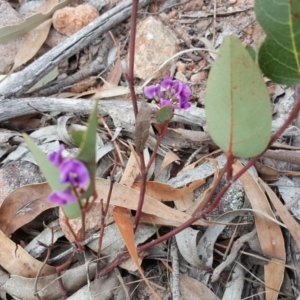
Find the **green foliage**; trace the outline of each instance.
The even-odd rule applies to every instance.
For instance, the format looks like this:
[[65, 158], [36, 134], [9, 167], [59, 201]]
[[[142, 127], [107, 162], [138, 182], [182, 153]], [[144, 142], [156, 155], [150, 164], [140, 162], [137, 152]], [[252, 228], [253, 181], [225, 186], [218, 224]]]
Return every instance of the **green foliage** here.
[[80, 151], [77, 157], [80, 160], [85, 163], [89, 171], [91, 183], [87, 190], [81, 197], [82, 199], [87, 198], [94, 195], [95, 189], [95, 184], [96, 162], [96, 136], [98, 121], [97, 123], [98, 117], [98, 101], [96, 101], [95, 107], [92, 113], [89, 118], [87, 130], [84, 133], [80, 138], [80, 134], [74, 135], [77, 141], [81, 140]]
[[[24, 134], [24, 138], [29, 149], [32, 153], [35, 159], [46, 179], [52, 190], [60, 191], [64, 191], [68, 186], [67, 184], [60, 184], [60, 176], [59, 169], [50, 162], [45, 154], [35, 144], [28, 135]], [[63, 209], [67, 217], [70, 219], [78, 218], [81, 214], [80, 206], [78, 202], [73, 202], [64, 206]]]
[[168, 106], [163, 106], [163, 107], [159, 109], [156, 115], [156, 118], [157, 122], [162, 124], [168, 121], [170, 121], [173, 116], [173, 112], [171, 108]]
[[268, 93], [259, 69], [245, 48], [235, 36], [227, 36], [219, 50], [218, 56], [211, 69], [207, 85], [205, 103], [208, 129], [214, 142], [225, 152], [231, 152], [233, 156], [247, 158], [256, 156], [263, 152], [266, 148], [270, 139], [271, 131], [271, 107]]
[[74, 129], [71, 133], [73, 141], [75, 142], [78, 147], [80, 147], [81, 144], [83, 140], [84, 136], [84, 131], [75, 130]]
[[[89, 171], [90, 177], [90, 185], [87, 190], [79, 199], [83, 200], [93, 195], [94, 195], [95, 187], [96, 156], [96, 136], [97, 124], [98, 108], [98, 104], [96, 101], [95, 107], [89, 119], [88, 127], [86, 132], [76, 132], [72, 133], [72, 136], [77, 143], [80, 143], [80, 151], [77, 157], [80, 160], [85, 163]], [[53, 190], [60, 191], [64, 191], [68, 186], [68, 185], [60, 183], [60, 176], [59, 169], [52, 164], [48, 159], [46, 155], [41, 151], [27, 135], [24, 135], [25, 140], [36, 161], [49, 184]], [[70, 202], [62, 207], [66, 216], [70, 219], [78, 218], [81, 214], [80, 206], [78, 202]]]
[[290, 1], [292, 0], [255, 0], [255, 8], [256, 18], [263, 28], [267, 35], [259, 50], [258, 62], [263, 73], [272, 80], [278, 83], [290, 85], [297, 85], [300, 81], [300, 1], [298, 0]]
[[256, 61], [257, 55], [257, 54], [254, 48], [248, 45], [245, 47], [249, 54], [252, 58], [255, 62]]

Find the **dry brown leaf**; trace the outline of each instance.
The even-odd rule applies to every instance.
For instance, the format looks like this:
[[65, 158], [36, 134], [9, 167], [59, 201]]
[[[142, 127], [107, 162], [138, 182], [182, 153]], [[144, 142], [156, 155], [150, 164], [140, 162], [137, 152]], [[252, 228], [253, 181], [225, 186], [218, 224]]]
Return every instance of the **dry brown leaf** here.
[[[168, 184], [153, 181], [147, 182], [146, 187], [146, 195], [147, 195], [159, 201], [170, 201], [181, 202], [181, 206], [185, 210], [189, 208], [193, 203], [194, 195], [193, 191], [200, 186], [202, 186], [206, 181], [205, 179], [201, 179], [192, 182], [192, 183], [185, 187], [179, 188], [174, 188]], [[134, 189], [138, 191], [140, 190], [141, 182], [135, 182], [132, 187]]]
[[214, 159], [209, 159], [215, 167], [215, 171], [213, 179], [213, 181], [210, 186], [205, 192], [199, 200], [197, 198], [194, 202], [192, 206], [190, 206], [186, 212], [190, 215], [194, 215], [197, 212], [202, 210], [208, 203], [210, 201], [217, 186], [220, 182], [224, 174], [225, 170], [226, 169], [220, 170], [219, 171], [218, 162]]
[[141, 153], [144, 149], [146, 143], [149, 136], [149, 131], [151, 118], [152, 110], [145, 100], [143, 101], [142, 101], [137, 115], [136, 118], [135, 130], [134, 134], [135, 138], [135, 143], [136, 151], [137, 153]]
[[300, 248], [300, 226], [298, 223], [290, 213], [286, 207], [285, 207], [272, 190], [267, 184], [262, 181], [264, 180], [259, 179], [260, 184], [263, 186], [276, 210], [282, 221], [286, 226], [289, 231], [295, 240], [296, 243], [298, 247], [299, 250]]
[[[0, 230], [0, 242], [1, 246], [0, 257], [0, 265], [11, 275], [16, 275], [29, 278], [35, 277], [43, 265], [43, 263], [35, 259], [20, 246], [16, 244], [12, 241]], [[48, 265], [45, 265], [42, 270], [40, 275], [43, 276], [53, 274], [56, 272], [56, 268]]]
[[[99, 230], [102, 215], [101, 206], [99, 202], [95, 202], [90, 209], [86, 212], [85, 217], [85, 237]], [[59, 213], [59, 223], [63, 232], [64, 232], [65, 236], [71, 243], [75, 242], [75, 239], [66, 221], [66, 217], [61, 207], [60, 206]], [[80, 237], [82, 233], [82, 218], [77, 218], [68, 220], [68, 222], [76, 236]], [[110, 205], [105, 219], [105, 225], [107, 226], [113, 222], [113, 218], [112, 213], [113, 207]]]
[[198, 299], [200, 299], [219, 300], [219, 299], [206, 285], [201, 282], [200, 281], [188, 276], [181, 274], [179, 275], [180, 281], [180, 290], [181, 296], [183, 300]]
[[[15, 299], [29, 300], [38, 299], [35, 293], [34, 287], [36, 279], [34, 278], [27, 278], [19, 276], [11, 276], [3, 285], [1, 284], [1, 289], [7, 292], [11, 296]], [[96, 270], [96, 263], [90, 263], [88, 264], [83, 264], [75, 268], [69, 269], [62, 273], [62, 279], [64, 286], [69, 293], [77, 292], [81, 287], [85, 285], [87, 280], [87, 267], [91, 276]], [[57, 274], [54, 274], [43, 277], [40, 277], [37, 283], [37, 289], [39, 297], [44, 300], [57, 299], [62, 299], [63, 292], [59, 283]]]
[[[40, 183], [42, 184], [31, 185], [22, 187], [16, 190], [7, 197], [4, 201], [14, 201], [8, 199], [24, 199], [22, 203], [18, 207], [18, 200], [14, 200], [17, 204], [12, 209], [10, 214], [14, 216], [14, 222], [12, 222], [11, 216], [7, 217], [0, 213], [0, 219], [4, 220], [0, 224], [5, 228], [6, 232], [12, 232], [21, 226], [33, 219], [43, 211], [52, 207], [55, 207], [55, 205], [46, 200], [51, 190], [47, 183]], [[142, 212], [149, 215], [150, 219], [148, 223], [153, 224], [153, 220], [161, 220], [164, 225], [173, 226], [178, 226], [190, 219], [190, 215], [173, 209], [149, 196], [145, 195], [145, 200]], [[110, 205], [114, 206], [118, 206], [133, 210], [136, 210], [140, 192], [115, 182], [114, 185]], [[96, 189], [99, 196], [98, 201], [102, 198], [104, 203], [106, 203], [106, 196], [108, 193], [110, 185], [110, 181], [102, 178], [96, 178]], [[212, 223], [202, 220], [198, 220], [193, 224], [204, 226], [210, 226]], [[15, 226], [16, 218], [18, 218], [14, 215], [16, 211], [19, 212], [20, 221]], [[30, 210], [25, 216], [21, 215], [20, 212], [24, 213], [27, 206]], [[154, 224], [160, 225], [159, 221]], [[8, 207], [6, 211], [10, 211]]]
[[129, 158], [125, 169], [122, 177], [120, 181], [120, 184], [130, 187], [132, 187], [133, 184], [136, 178], [140, 172], [140, 168], [137, 162], [137, 159], [133, 151], [132, 151]]
[[46, 210], [57, 206], [56, 204], [49, 202], [47, 198], [51, 191], [51, 189], [48, 184], [44, 183], [39, 184], [33, 184], [21, 187], [17, 189], [7, 196], [4, 201], [0, 209], [0, 228], [7, 236], [11, 234], [19, 228], [36, 218], [39, 214]]
[[222, 151], [223, 150], [219, 149], [202, 157], [193, 163], [183, 168], [181, 172], [187, 171], [193, 169], [202, 162], [206, 159], [211, 157], [215, 157], [215, 155], [221, 153]]
[[[279, 225], [273, 222], [269, 219], [258, 213], [254, 213], [256, 228], [262, 251], [271, 257], [270, 262], [264, 266], [266, 296], [266, 300], [274, 300], [278, 298], [278, 294], [284, 277], [286, 254], [283, 236]], [[241, 182], [254, 210], [261, 211], [274, 219], [274, 215], [270, 207], [268, 200], [256, 181], [249, 171], [246, 171], [239, 179]], [[237, 160], [233, 165], [233, 169], [235, 173], [241, 170], [244, 166]]]
[[[154, 217], [148, 222], [153, 225], [153, 220], [157, 217], [164, 221], [164, 225], [173, 226], [178, 226], [183, 223], [190, 219], [189, 215], [179, 211], [173, 209], [165, 205], [151, 197], [145, 195], [145, 199], [143, 207], [142, 212]], [[112, 195], [110, 203], [112, 205], [123, 207], [133, 210], [136, 210], [138, 203], [139, 195], [139, 191], [130, 188], [122, 185], [118, 183], [115, 183], [113, 189]], [[107, 195], [110, 183], [110, 181], [100, 178], [96, 178], [96, 187], [99, 198], [103, 195]], [[209, 226], [211, 224], [203, 220], [197, 220], [194, 224], [205, 226]], [[156, 225], [160, 225], [159, 223], [155, 223]], [[107, 201], [104, 199], [104, 203]]]
[[[109, 73], [108, 74], [106, 78], [106, 82], [110, 83], [110, 84], [118, 86], [120, 79], [122, 75], [122, 68], [120, 56], [118, 54], [118, 57], [113, 67]], [[106, 83], [103, 85], [107, 87], [107, 83]]]
[[135, 243], [135, 239], [132, 222], [131, 220], [124, 216], [113, 211], [113, 215], [116, 223], [124, 241], [130, 255], [137, 267], [139, 272], [145, 283], [151, 291], [155, 298], [157, 299], [161, 299], [156, 293], [151, 286], [146, 278], [142, 269], [140, 265], [140, 262]]
[[41, 24], [37, 27], [26, 34], [24, 39], [17, 54], [16, 54], [14, 62], [14, 66], [10, 72], [12, 72], [19, 67], [27, 62], [34, 57], [41, 47], [47, 38], [50, 28], [52, 24], [52, 20], [50, 19]]
[[273, 181], [277, 180], [279, 175], [279, 171], [274, 168], [271, 167], [267, 165], [265, 165], [259, 162], [257, 162], [256, 161], [255, 166], [260, 176], [263, 180], [269, 181]]
[[172, 163], [176, 161], [181, 161], [181, 160], [178, 156], [178, 155], [173, 152], [170, 149], [165, 156], [162, 163], [159, 171], [157, 175], [156, 173], [156, 179], [166, 167]]

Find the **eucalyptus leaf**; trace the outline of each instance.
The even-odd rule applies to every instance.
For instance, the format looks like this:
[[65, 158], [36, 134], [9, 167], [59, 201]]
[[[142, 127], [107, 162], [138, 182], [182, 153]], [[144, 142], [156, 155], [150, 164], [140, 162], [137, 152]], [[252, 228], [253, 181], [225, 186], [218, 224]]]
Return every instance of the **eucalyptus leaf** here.
[[0, 28], [0, 43], [7, 43], [19, 37], [33, 29], [47, 20], [51, 18], [55, 11], [64, 7], [71, 1], [69, 0], [65, 0], [56, 5], [50, 10], [46, 13], [37, 13], [26, 18], [25, 21], [15, 25], [10, 25], [3, 27]]
[[300, 83], [300, 1], [280, 0], [255, 0], [255, 8], [256, 18], [263, 28], [267, 35], [266, 40], [260, 45], [258, 61], [261, 69], [264, 74], [275, 82], [288, 85], [295, 85]]
[[206, 90], [205, 106], [206, 112], [208, 130], [215, 143], [224, 151], [231, 154], [235, 157], [249, 158], [260, 154], [265, 150], [269, 142], [271, 134], [271, 107], [268, 92], [259, 69], [245, 48], [235, 36], [227, 36], [219, 50], [218, 56], [213, 65], [210, 72]]

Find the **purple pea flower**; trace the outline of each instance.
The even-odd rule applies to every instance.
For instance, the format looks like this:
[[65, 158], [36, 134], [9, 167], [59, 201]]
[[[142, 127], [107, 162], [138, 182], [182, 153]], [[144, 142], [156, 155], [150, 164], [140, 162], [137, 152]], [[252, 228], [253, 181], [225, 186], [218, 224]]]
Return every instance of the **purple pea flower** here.
[[57, 151], [51, 152], [53, 153], [48, 154], [48, 160], [53, 163], [56, 167], [59, 167], [63, 160], [62, 153], [64, 149], [64, 145], [60, 145], [60, 147]]
[[160, 99], [160, 105], [161, 107], [168, 106], [170, 107], [172, 111], [174, 111], [174, 107], [173, 103], [169, 100], [164, 99]]
[[77, 197], [73, 194], [70, 188], [68, 188], [64, 191], [53, 191], [49, 196], [49, 200], [54, 203], [56, 203], [59, 205], [64, 205], [68, 203], [69, 202], [73, 202], [77, 201]]
[[161, 88], [160, 84], [155, 84], [157, 85], [152, 85], [145, 88], [144, 93], [146, 97], [150, 99], [154, 99], [158, 97], [160, 95], [161, 89]]
[[188, 100], [190, 100], [189, 99], [191, 95], [191, 91], [189, 87], [184, 83], [178, 82], [178, 84], [176, 87], [176, 95], [179, 100], [178, 108], [181, 109], [186, 109], [190, 107], [191, 106]]
[[87, 185], [89, 181], [89, 173], [87, 168], [84, 163], [76, 159], [72, 158], [67, 158], [61, 163], [59, 167], [60, 173], [60, 179], [61, 183], [70, 183], [74, 186], [76, 186], [80, 188], [85, 188]]
[[166, 89], [170, 89], [171, 88], [176, 84], [176, 80], [174, 80], [169, 77], [165, 77], [162, 81], [160, 85], [164, 88]]
[[187, 84], [173, 79], [169, 77], [165, 77], [160, 84], [152, 85], [147, 87], [144, 92], [145, 96], [150, 99], [154, 99], [161, 107], [165, 106], [169, 106], [174, 110], [175, 108], [182, 109], [186, 109], [190, 107], [189, 99], [191, 95], [191, 91]]

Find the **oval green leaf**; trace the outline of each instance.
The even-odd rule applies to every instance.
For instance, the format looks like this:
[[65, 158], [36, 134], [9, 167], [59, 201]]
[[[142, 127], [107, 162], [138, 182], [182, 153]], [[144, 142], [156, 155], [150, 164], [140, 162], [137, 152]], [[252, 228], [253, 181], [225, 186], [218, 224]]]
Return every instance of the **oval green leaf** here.
[[162, 124], [171, 120], [173, 116], [173, 112], [171, 108], [168, 106], [163, 106], [157, 111], [156, 118], [157, 122]]
[[255, 11], [258, 22], [260, 23], [267, 35], [259, 50], [258, 57], [258, 61], [261, 69], [264, 74], [275, 82], [288, 85], [295, 85], [300, 83], [300, 7], [300, 1], [298, 0], [293, 1], [287, 0], [255, 0]]
[[265, 150], [269, 142], [271, 133], [271, 105], [266, 87], [259, 69], [245, 48], [235, 36], [227, 36], [220, 48], [217, 59], [214, 62], [210, 72], [206, 90], [205, 106], [206, 112], [208, 130], [213, 140], [221, 149], [227, 153], [231, 153], [234, 157], [250, 158], [260, 154]]

